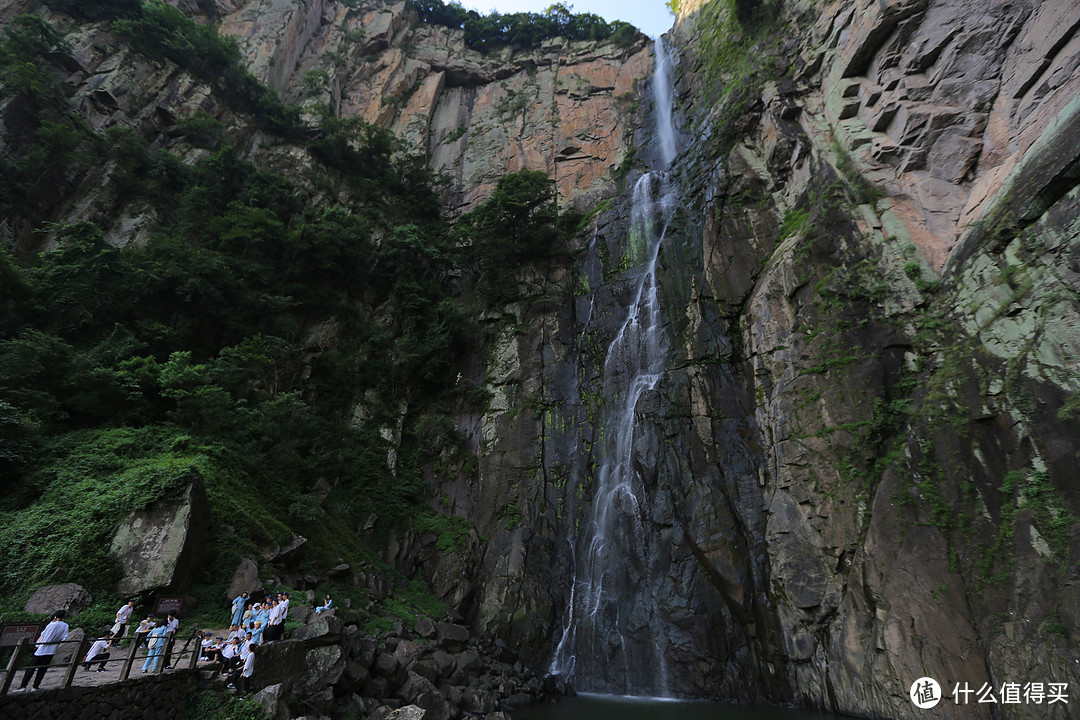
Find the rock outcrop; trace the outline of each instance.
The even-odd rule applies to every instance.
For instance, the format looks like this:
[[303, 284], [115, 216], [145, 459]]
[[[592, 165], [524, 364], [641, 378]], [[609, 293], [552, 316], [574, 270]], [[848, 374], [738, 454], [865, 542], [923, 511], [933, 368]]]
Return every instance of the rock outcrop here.
[[237, 39], [254, 74], [294, 102], [327, 108], [337, 117], [358, 118], [391, 129], [413, 148], [428, 156], [431, 168], [451, 178], [445, 197], [451, 208], [467, 208], [488, 196], [501, 175], [522, 169], [543, 170], [555, 180], [562, 200], [589, 209], [615, 189], [611, 174], [626, 159], [633, 131], [626, 123], [638, 81], [649, 75], [652, 59], [644, 36], [628, 47], [553, 39], [535, 52], [507, 49], [484, 54], [466, 47], [463, 30], [419, 23], [404, 2], [357, 2], [257, 0], [241, 4], [223, 17], [221, 31]]
[[38, 588], [32, 595], [24, 606], [23, 611], [28, 613], [43, 614], [50, 614], [62, 609], [70, 615], [76, 614], [90, 606], [93, 600], [91, 594], [83, 587], [74, 583], [63, 583], [65, 584], [43, 586]]
[[199, 552], [207, 534], [209, 522], [209, 505], [201, 479], [198, 475], [178, 500], [160, 500], [149, 507], [135, 512], [120, 525], [112, 541], [110, 552], [118, 559], [123, 575], [116, 590], [122, 595], [137, 594], [154, 590], [181, 589], [186, 587], [199, 567]]
[[339, 617], [336, 610], [319, 614], [287, 640], [257, 647], [253, 683], [264, 688], [255, 698], [271, 715], [290, 717], [288, 704], [332, 715], [362, 712], [366, 718], [391, 718], [411, 707], [430, 720], [488, 716], [498, 710], [524, 706], [568, 692], [566, 685], [556, 679], [542, 679], [518, 663], [501, 661], [495, 644], [471, 637], [466, 628], [448, 623], [437, 623], [442, 629], [439, 639], [432, 643], [405, 629], [383, 637], [363, 634], [357, 624], [360, 615], [350, 611]]

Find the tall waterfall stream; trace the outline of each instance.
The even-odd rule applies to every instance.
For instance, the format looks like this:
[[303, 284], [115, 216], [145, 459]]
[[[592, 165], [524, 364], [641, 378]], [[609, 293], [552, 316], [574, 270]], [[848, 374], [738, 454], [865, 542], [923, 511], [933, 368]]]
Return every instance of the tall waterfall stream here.
[[657, 282], [657, 257], [676, 206], [676, 195], [665, 173], [676, 154], [677, 142], [672, 115], [673, 95], [671, 62], [662, 38], [655, 43], [656, 67], [652, 84], [654, 133], [658, 166], [641, 176], [632, 189], [629, 246], [632, 258], [645, 257], [623, 323], [608, 348], [602, 374], [603, 393], [609, 404], [602, 416], [600, 465], [595, 472], [592, 505], [579, 538], [572, 538], [574, 576], [566, 622], [551, 663], [551, 672], [571, 677], [579, 689], [616, 694], [665, 696], [669, 695], [664, 632], [654, 592], [645, 521], [648, 501], [643, 482], [634, 467], [634, 442], [638, 427], [638, 404], [643, 395], [656, 389], [666, 367]]

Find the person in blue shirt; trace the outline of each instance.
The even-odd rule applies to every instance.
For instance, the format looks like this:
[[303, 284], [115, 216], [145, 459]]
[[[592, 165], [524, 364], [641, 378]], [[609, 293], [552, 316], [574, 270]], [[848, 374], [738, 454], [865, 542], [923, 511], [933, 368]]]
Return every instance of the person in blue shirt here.
[[241, 625], [245, 608], [246, 602], [249, 596], [249, 592], [244, 592], [234, 599], [232, 605], [232, 625]]
[[167, 642], [166, 636], [167, 630], [166, 624], [159, 624], [149, 633], [148, 637], [149, 651], [142, 667], [142, 672], [145, 673], [149, 669], [156, 673]]
[[316, 607], [315, 612], [319, 613], [330, 609], [332, 605], [332, 600], [329, 594], [327, 594], [323, 605]]
[[256, 621], [254, 624], [254, 628], [251, 633], [252, 638], [252, 642], [254, 645], [258, 645], [262, 643], [262, 638], [264, 630], [261, 621]]

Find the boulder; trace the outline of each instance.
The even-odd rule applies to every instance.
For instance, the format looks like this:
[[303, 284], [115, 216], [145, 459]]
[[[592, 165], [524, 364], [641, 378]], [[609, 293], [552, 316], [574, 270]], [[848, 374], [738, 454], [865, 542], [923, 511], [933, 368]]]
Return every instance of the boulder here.
[[450, 676], [456, 668], [456, 664], [454, 658], [447, 652], [440, 650], [436, 650], [430, 657], [435, 665], [440, 677], [446, 678]]
[[80, 643], [85, 639], [85, 631], [80, 628], [70, 629], [67, 641], [59, 645], [51, 661], [52, 665], [61, 664], [65, 664], [69, 662], [74, 654], [80, 650]]
[[38, 614], [51, 614], [61, 609], [65, 610], [69, 616], [76, 614], [89, 606], [92, 602], [92, 597], [86, 589], [76, 583], [67, 583], [63, 584], [44, 586], [35, 591], [23, 608], [24, 612]]
[[428, 712], [425, 716], [428, 720], [450, 720], [450, 706], [446, 699], [430, 681], [414, 673], [409, 673], [408, 678], [395, 694], [399, 698], [404, 702], [421, 707]]
[[434, 661], [430, 658], [421, 658], [412, 663], [409, 667], [412, 671], [433, 683], [437, 681], [440, 677], [440, 673]]
[[302, 536], [294, 536], [291, 541], [271, 554], [268, 559], [272, 560], [276, 563], [289, 567], [295, 567], [303, 558], [305, 553], [307, 540]]
[[387, 716], [390, 720], [423, 720], [427, 717], [427, 720], [433, 720], [433, 718], [427, 715], [425, 710], [415, 705], [409, 705], [393, 711]]
[[199, 566], [199, 552], [208, 532], [210, 510], [201, 477], [195, 472], [195, 479], [179, 499], [158, 501], [146, 508], [134, 512], [123, 521], [112, 540], [109, 551], [118, 559], [123, 575], [117, 587], [121, 595], [139, 594], [153, 590], [177, 589], [186, 586]]
[[345, 660], [343, 656], [342, 648], [337, 644], [311, 649], [305, 655], [306, 668], [302, 675], [297, 679], [292, 688], [293, 693], [301, 697], [315, 695], [336, 684], [341, 678], [345, 669]]
[[288, 689], [294, 679], [302, 675], [306, 669], [306, 643], [290, 639], [257, 646], [255, 650], [255, 665], [252, 680], [253, 685], [262, 687], [281, 682]]
[[427, 618], [423, 618], [418, 620], [415, 627], [415, 631], [421, 638], [431, 638], [435, 633], [435, 625], [433, 621]]
[[463, 650], [471, 637], [470, 631], [463, 626], [449, 623], [436, 623], [435, 626], [438, 644], [441, 649], [451, 652], [458, 650]]
[[470, 713], [483, 715], [494, 711], [496, 706], [496, 700], [490, 691], [477, 688], [468, 688], [464, 690], [460, 703], [461, 709]]
[[340, 694], [345, 694], [363, 686], [370, 674], [367, 668], [364, 667], [352, 660], [347, 660], [344, 672], [336, 688]]
[[243, 558], [234, 572], [225, 596], [230, 602], [243, 592], [248, 592], [254, 597], [264, 587], [258, 575], [258, 564], [250, 558]]
[[284, 688], [282, 684], [276, 683], [260, 690], [252, 696], [252, 700], [262, 708], [267, 718], [271, 720], [289, 720], [290, 715], [286, 705], [282, 699], [284, 692]]
[[308, 624], [299, 628], [292, 634], [291, 639], [298, 640], [310, 640], [319, 637], [340, 635], [343, 625], [341, 620], [333, 615], [324, 613]]
[[305, 623], [309, 622], [314, 614], [314, 607], [303, 605], [292, 607], [290, 606], [288, 618], [296, 621]]
[[397, 645], [394, 651], [394, 655], [403, 667], [410, 668], [420, 657], [423, 653], [423, 648], [416, 643], [406, 640], [401, 640]]

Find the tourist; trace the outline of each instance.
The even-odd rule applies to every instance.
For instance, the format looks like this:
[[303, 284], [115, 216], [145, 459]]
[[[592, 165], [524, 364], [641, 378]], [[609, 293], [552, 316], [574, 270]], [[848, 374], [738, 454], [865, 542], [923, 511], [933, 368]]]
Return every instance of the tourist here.
[[54, 613], [51, 621], [45, 628], [36, 641], [37, 646], [30, 666], [25, 671], [19, 690], [25, 690], [30, 681], [32, 675], [37, 671], [32, 690], [38, 690], [41, 682], [59, 644], [68, 638], [69, 625], [63, 621], [66, 613], [62, 608]]
[[243, 698], [250, 692], [250, 678], [253, 673], [254, 663], [254, 652], [252, 648], [243, 657], [243, 665], [235, 670], [230, 676], [228, 686], [230, 688], [236, 688], [242, 681], [243, 689], [238, 697]]
[[155, 619], [153, 615], [148, 615], [146, 619], [141, 621], [136, 631], [136, 636], [134, 641], [137, 646], [146, 647], [144, 643], [149, 633], [155, 627]]
[[116, 612], [116, 621], [112, 631], [114, 637], [118, 639], [125, 635], [129, 619], [133, 611], [134, 600], [129, 600]]
[[234, 599], [232, 605], [232, 619], [231, 624], [239, 626], [242, 623], [246, 602], [249, 596], [249, 592], [243, 592]]
[[331, 609], [332, 602], [331, 595], [327, 594], [323, 605], [316, 607], [315, 612], [318, 613]]
[[148, 635], [148, 654], [142, 667], [142, 672], [146, 673], [149, 668], [153, 672], [157, 672], [160, 662], [167, 641], [166, 636], [167, 629], [165, 624], [160, 624], [150, 631]]
[[114, 634], [110, 631], [105, 633], [102, 637], [94, 642], [84, 659], [84, 667], [86, 671], [90, 671], [92, 663], [101, 661], [97, 672], [104, 672], [106, 663], [109, 659], [110, 655], [107, 651], [111, 645]]
[[210, 632], [205, 632], [200, 642], [200, 660], [211, 660], [212, 658], [210, 654], [214, 649], [214, 643]]
[[234, 637], [225, 644], [220, 653], [221, 660], [220, 675], [227, 675], [236, 663], [240, 650], [238, 638]]
[[262, 644], [264, 629], [261, 622], [257, 621], [254, 624], [254, 628], [251, 633], [253, 644], [258, 645]]
[[171, 660], [171, 654], [175, 641], [176, 636], [178, 629], [179, 621], [171, 611], [167, 616], [166, 625], [166, 644], [164, 654], [165, 669], [172, 669]]

